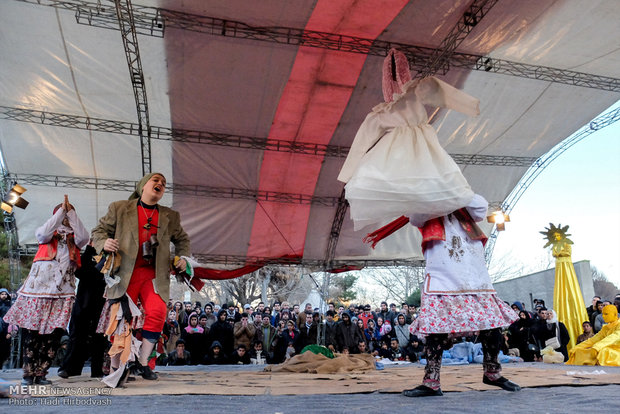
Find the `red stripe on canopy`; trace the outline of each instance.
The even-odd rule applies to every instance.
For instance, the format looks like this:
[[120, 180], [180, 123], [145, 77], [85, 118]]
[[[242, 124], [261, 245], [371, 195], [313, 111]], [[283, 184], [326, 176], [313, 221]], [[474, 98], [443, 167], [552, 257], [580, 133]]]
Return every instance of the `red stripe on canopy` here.
[[[366, 55], [333, 51], [300, 46], [287, 84], [282, 95], [268, 138], [328, 144], [348, 103], [366, 59]], [[269, 257], [292, 255], [302, 257], [311, 206], [264, 202], [259, 202], [256, 209], [248, 251], [248, 256]], [[335, 1], [319, 0], [305, 29], [374, 39], [388, 26], [408, 2], [404, 0], [374, 1]], [[287, 192], [313, 195], [324, 157], [289, 153], [265, 152], [260, 173], [259, 190]]]

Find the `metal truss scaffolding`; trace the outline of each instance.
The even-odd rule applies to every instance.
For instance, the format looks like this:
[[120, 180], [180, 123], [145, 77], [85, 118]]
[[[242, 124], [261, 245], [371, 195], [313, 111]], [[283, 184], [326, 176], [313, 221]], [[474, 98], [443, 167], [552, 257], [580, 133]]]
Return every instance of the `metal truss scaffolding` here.
[[360, 268], [387, 267], [410, 266], [419, 267], [424, 265], [424, 260], [410, 259], [376, 260], [334, 260], [330, 261], [329, 266], [324, 260], [316, 259], [290, 258], [257, 257], [253, 256], [235, 256], [198, 254], [194, 256], [200, 261], [206, 263], [215, 263], [233, 266], [241, 266], [254, 263], [287, 265], [296, 266], [301, 265], [313, 272], [325, 269], [335, 269], [347, 267]]
[[[568, 138], [557, 145], [551, 150], [536, 160], [526, 172], [519, 182], [505, 200], [499, 207], [503, 211], [508, 214], [510, 213], [523, 194], [529, 187], [532, 183], [548, 165], [568, 149], [591, 134], [620, 120], [620, 107], [606, 112], [592, 120], [589, 124], [583, 127]], [[490, 261], [498, 235], [498, 231], [494, 229], [487, 244], [485, 253], [487, 261]]]
[[[167, 183], [166, 189], [167, 193], [188, 195], [198, 197], [225, 199], [241, 199], [291, 204], [314, 205], [320, 205], [330, 207], [336, 206], [339, 201], [338, 197], [321, 196], [269, 191], [262, 191], [249, 189], [226, 187], [215, 187], [199, 185], [183, 185]], [[20, 183], [39, 186], [64, 187], [70, 188], [93, 189], [115, 191], [132, 191], [135, 187], [135, 181], [127, 180], [105, 179], [90, 177], [61, 176], [34, 174], [10, 174], [11, 179]]]
[[[449, 57], [446, 56], [448, 49], [434, 48], [313, 31], [284, 27], [255, 27], [242, 22], [192, 14], [166, 9], [134, 5], [133, 12], [136, 34], [163, 37], [167, 28], [186, 30], [213, 35], [269, 42], [293, 46], [303, 46], [385, 57], [390, 48], [397, 48], [407, 55], [412, 71], [426, 71], [437, 58], [441, 63], [437, 72], [445, 73], [450, 67], [456, 67], [489, 72], [610, 91], [620, 92], [620, 79], [556, 68], [526, 64], [499, 59], [488, 56], [463, 53], [452, 51]], [[118, 24], [114, 11], [100, 2], [91, 2], [80, 0], [15, 0], [23, 2], [74, 11], [78, 23], [98, 27], [118, 30]], [[476, 1], [465, 14], [451, 34], [451, 39], [446, 38], [442, 44], [450, 49], [455, 48], [473, 25], [478, 24], [481, 18], [495, 2]]]
[[[345, 158], [348, 153], [350, 147], [330, 145], [323, 145], [306, 142], [280, 140], [195, 130], [179, 129], [151, 126], [149, 135], [151, 139], [164, 140], [247, 149], [297, 153], [301, 154]], [[0, 106], [0, 119], [5, 119], [47, 125], [134, 136], [139, 136], [139, 125], [135, 123], [40, 111], [22, 108]], [[537, 157], [526, 157], [502, 155], [450, 154], [457, 164], [466, 165], [508, 166], [529, 167], [536, 161]]]
[[450, 58], [456, 51], [456, 49], [471, 31], [486, 14], [499, 0], [475, 0], [461, 18], [457, 24], [443, 40], [439, 47], [434, 50], [428, 65], [418, 72], [418, 77], [422, 78], [436, 73], [443, 69], [446, 71], [450, 64]]
[[138, 122], [138, 133], [140, 138], [142, 163], [142, 171], [143, 175], [151, 172], [151, 152], [149, 116], [144, 74], [142, 68], [132, 8], [131, 0], [115, 0], [116, 15], [121, 33], [126, 57], [128, 65], [136, 105]]

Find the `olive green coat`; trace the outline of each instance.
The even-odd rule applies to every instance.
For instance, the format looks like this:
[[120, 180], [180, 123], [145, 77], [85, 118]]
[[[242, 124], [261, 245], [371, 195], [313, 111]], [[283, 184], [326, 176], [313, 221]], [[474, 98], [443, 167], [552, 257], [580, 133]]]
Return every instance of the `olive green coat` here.
[[[99, 224], [92, 230], [93, 244], [97, 252], [102, 252], [106, 239], [113, 238], [119, 240], [119, 252], [121, 256], [121, 264], [118, 275], [122, 281], [114, 286], [106, 288], [106, 298], [111, 299], [119, 298], [125, 294], [130, 281], [137, 256], [139, 252], [139, 239], [137, 199], [116, 201], [110, 204], [107, 214], [99, 220]], [[190, 239], [181, 226], [179, 213], [167, 207], [159, 205], [159, 216], [157, 234], [157, 238], [159, 242], [156, 253], [156, 276], [154, 282], [154, 289], [167, 304], [169, 297], [169, 291], [171, 260], [170, 243], [174, 243], [176, 256], [190, 256]]]

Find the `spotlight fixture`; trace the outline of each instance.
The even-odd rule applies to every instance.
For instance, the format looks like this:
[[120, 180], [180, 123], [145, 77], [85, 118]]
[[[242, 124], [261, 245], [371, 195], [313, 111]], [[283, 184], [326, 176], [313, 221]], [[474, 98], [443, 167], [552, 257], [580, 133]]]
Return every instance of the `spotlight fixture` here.
[[14, 207], [24, 209], [28, 206], [29, 202], [20, 196], [27, 190], [23, 187], [17, 184], [14, 184], [10, 191], [5, 195], [0, 204], [0, 208], [9, 214], [12, 213]]
[[505, 222], [510, 222], [510, 218], [508, 214], [503, 213], [503, 211], [499, 210], [494, 212], [491, 215], [487, 216], [487, 220], [489, 223], [493, 223], [495, 224], [498, 231], [504, 231], [505, 229]]

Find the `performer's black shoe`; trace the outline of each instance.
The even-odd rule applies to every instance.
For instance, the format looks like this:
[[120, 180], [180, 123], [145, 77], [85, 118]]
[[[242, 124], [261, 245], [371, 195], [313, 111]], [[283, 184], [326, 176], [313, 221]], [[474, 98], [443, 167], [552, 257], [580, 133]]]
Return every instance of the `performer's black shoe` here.
[[502, 376], [498, 379], [494, 381], [490, 380], [485, 376], [483, 376], [483, 383], [489, 385], [496, 386], [508, 391], [512, 391], [513, 392], [521, 390], [521, 387], [517, 384], [509, 380]]
[[21, 384], [25, 386], [33, 385], [34, 378], [31, 376], [26, 376], [28, 377], [23, 377]]
[[44, 377], [35, 377], [34, 379], [34, 383], [40, 385], [51, 385], [52, 383], [52, 381], [48, 380], [43, 376]]
[[149, 380], [157, 380], [158, 378], [157, 374], [153, 372], [149, 366], [147, 365], [146, 365], [141, 367], [141, 375], [144, 379]]
[[436, 390], [433, 389], [424, 385], [421, 385], [413, 389], [403, 391], [402, 394], [407, 397], [415, 397], [436, 396], [442, 396], [443, 394], [440, 388]]
[[63, 369], [59, 369], [58, 373], [56, 374], [61, 378], [66, 379], [70, 377], [69, 373]]

